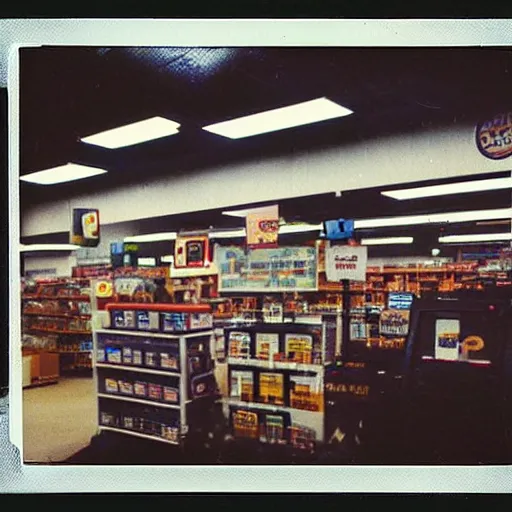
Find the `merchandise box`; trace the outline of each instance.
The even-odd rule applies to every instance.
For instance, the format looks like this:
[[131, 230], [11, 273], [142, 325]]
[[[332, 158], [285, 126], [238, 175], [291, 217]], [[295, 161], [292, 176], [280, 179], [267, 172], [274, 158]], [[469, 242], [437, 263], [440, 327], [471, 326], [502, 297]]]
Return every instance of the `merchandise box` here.
[[109, 303], [106, 308], [110, 315], [111, 329], [118, 329], [144, 331], [171, 333], [193, 332], [194, 331], [211, 329], [213, 325], [213, 318], [210, 305], [204, 304], [150, 304], [120, 303]]

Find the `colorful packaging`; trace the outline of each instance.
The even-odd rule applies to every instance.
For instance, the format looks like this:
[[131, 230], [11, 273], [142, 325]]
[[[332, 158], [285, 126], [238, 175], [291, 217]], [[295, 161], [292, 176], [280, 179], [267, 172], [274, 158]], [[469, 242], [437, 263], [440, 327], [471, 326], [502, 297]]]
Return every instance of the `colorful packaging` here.
[[164, 401], [173, 403], [177, 403], [179, 401], [178, 396], [178, 389], [166, 386], [164, 386], [163, 389], [163, 393]]
[[96, 354], [96, 361], [100, 363], [105, 361], [105, 350], [103, 349], [97, 349]]
[[250, 348], [251, 340], [250, 334], [246, 332], [231, 331], [229, 334], [228, 348], [229, 352], [229, 357], [238, 358], [242, 358], [246, 359], [250, 358], [251, 352]]
[[230, 389], [230, 397], [245, 401], [252, 402], [254, 398], [254, 376], [252, 371], [231, 370]]
[[162, 332], [177, 332], [186, 331], [188, 326], [187, 317], [187, 313], [161, 313], [162, 319]]
[[192, 313], [189, 317], [189, 326], [190, 330], [209, 329], [213, 328], [213, 318], [212, 314], [208, 313]]
[[166, 353], [160, 353], [160, 366], [163, 368], [177, 370], [178, 368], [178, 361], [176, 357], [172, 354]]
[[122, 351], [123, 363], [126, 364], [132, 364], [132, 349], [129, 347], [123, 347]]
[[155, 311], [136, 311], [137, 325], [137, 329], [147, 331], [155, 331], [159, 330], [159, 312]]
[[256, 333], [256, 358], [259, 359], [268, 361], [273, 359], [274, 354], [279, 353], [279, 334], [275, 333]]
[[133, 350], [132, 353], [132, 363], [135, 365], [139, 365], [139, 366], [143, 364], [142, 362], [143, 360], [142, 356], [142, 352], [139, 350]]
[[146, 352], [145, 355], [145, 365], [151, 367], [156, 367], [157, 365], [157, 354], [154, 352]]
[[108, 363], [120, 364], [122, 361], [122, 353], [121, 348], [115, 347], [108, 347], [107, 345], [106, 350], [106, 354]]
[[318, 412], [323, 411], [323, 387], [319, 376], [302, 376], [292, 375], [290, 378], [290, 406], [293, 408]]
[[260, 386], [259, 393], [260, 400], [265, 403], [269, 403], [279, 405], [284, 405], [284, 376], [280, 373], [261, 373], [259, 381]]
[[311, 335], [295, 334], [286, 334], [285, 338], [286, 356], [288, 361], [295, 361], [293, 362], [312, 364], [313, 338]]
[[154, 400], [162, 400], [162, 386], [155, 384], [150, 383], [148, 386], [148, 397]]
[[147, 385], [145, 382], [137, 381], [134, 384], [134, 393], [136, 396], [145, 397], [147, 396]]
[[127, 381], [120, 380], [118, 381], [119, 387], [119, 389], [120, 393], [128, 395], [133, 395], [133, 385], [132, 383]]
[[237, 437], [256, 439], [258, 438], [258, 417], [256, 413], [244, 410], [236, 410], [232, 412], [233, 434]]
[[105, 388], [108, 394], [109, 393], [116, 393], [119, 391], [118, 386], [118, 382], [114, 379], [106, 378], [105, 381]]

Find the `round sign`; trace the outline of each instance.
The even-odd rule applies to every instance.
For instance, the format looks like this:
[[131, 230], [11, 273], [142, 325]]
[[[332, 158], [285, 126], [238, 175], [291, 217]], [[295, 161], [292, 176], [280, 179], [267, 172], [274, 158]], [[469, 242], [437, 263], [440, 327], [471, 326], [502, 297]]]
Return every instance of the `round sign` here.
[[476, 130], [476, 143], [479, 150], [483, 155], [491, 159], [503, 159], [512, 155], [512, 111], [499, 114], [490, 119], [478, 124]]

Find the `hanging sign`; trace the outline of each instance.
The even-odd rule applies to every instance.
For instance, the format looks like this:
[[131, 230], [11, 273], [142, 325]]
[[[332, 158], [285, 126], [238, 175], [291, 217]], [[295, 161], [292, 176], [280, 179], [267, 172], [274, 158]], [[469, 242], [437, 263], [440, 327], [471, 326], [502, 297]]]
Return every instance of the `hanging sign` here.
[[336, 246], [327, 247], [325, 252], [326, 272], [327, 281], [334, 281], [338, 282], [344, 279], [359, 281], [366, 281], [367, 251], [367, 246], [338, 245]]
[[87, 208], [74, 208], [72, 215], [72, 224], [70, 236], [70, 243], [76, 245], [84, 247], [96, 247], [99, 245], [100, 237], [99, 210]]
[[246, 223], [247, 245], [250, 248], [270, 248], [278, 246], [279, 218], [278, 205], [274, 205], [249, 212], [246, 216]]
[[209, 258], [209, 238], [207, 232], [206, 234], [184, 235], [178, 235], [175, 243], [174, 268], [189, 268], [208, 267], [210, 263]]
[[488, 158], [493, 159], [502, 159], [512, 155], [512, 111], [501, 113], [477, 125], [476, 132], [476, 141], [479, 151]]

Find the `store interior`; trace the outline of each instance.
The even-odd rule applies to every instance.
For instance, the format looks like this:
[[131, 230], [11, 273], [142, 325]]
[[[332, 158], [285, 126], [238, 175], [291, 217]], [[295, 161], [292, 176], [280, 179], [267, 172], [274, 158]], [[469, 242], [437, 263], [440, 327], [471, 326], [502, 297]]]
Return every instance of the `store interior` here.
[[[20, 306], [23, 403], [23, 458], [28, 464], [506, 464], [512, 461], [512, 314], [512, 170], [511, 51], [500, 48], [125, 48], [45, 47], [20, 51]], [[129, 126], [127, 143], [110, 130]]]

